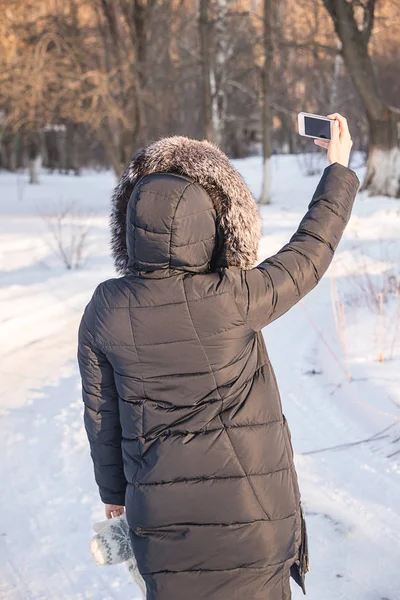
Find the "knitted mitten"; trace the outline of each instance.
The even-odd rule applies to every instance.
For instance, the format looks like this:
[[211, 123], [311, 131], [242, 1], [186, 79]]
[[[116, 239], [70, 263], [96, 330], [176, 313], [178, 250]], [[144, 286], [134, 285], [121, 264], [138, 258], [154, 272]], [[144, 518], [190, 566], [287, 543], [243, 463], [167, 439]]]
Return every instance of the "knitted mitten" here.
[[141, 591], [142, 596], [143, 600], [146, 600], [146, 585], [138, 569], [137, 564], [135, 558], [130, 558], [132, 559], [127, 560], [125, 564], [126, 564], [130, 574], [135, 583], [136, 583]]
[[133, 551], [129, 535], [129, 527], [127, 522], [125, 512], [122, 515], [94, 524], [93, 529], [96, 533], [91, 542], [90, 548], [90, 552], [95, 561], [101, 565], [108, 565], [121, 563], [133, 557]]
[[91, 542], [90, 547], [90, 554], [98, 565], [110, 565], [125, 562], [131, 576], [140, 589], [144, 599], [146, 596], [146, 588], [145, 583], [138, 569], [134, 555], [129, 534], [129, 528], [125, 512], [122, 515], [94, 524], [93, 529], [96, 533]]

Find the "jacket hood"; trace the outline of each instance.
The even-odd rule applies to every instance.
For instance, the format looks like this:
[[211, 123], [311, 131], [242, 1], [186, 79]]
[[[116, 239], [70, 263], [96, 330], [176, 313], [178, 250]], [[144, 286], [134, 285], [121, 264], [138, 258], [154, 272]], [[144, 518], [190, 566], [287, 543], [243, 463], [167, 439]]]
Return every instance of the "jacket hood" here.
[[135, 186], [128, 202], [126, 217], [126, 241], [128, 258], [127, 269], [135, 275], [147, 277], [164, 277], [184, 271], [200, 273], [212, 270], [216, 248], [220, 248], [217, 231], [217, 215], [211, 199], [204, 188], [187, 177], [171, 173], [156, 172], [142, 177]]
[[[211, 262], [211, 269], [233, 266], [245, 269], [251, 268], [257, 260], [258, 245], [261, 235], [261, 219], [256, 201], [239, 173], [233, 166], [226, 155], [215, 145], [205, 140], [200, 141], [181, 136], [161, 138], [143, 149], [135, 155], [114, 189], [110, 217], [111, 249], [116, 271], [123, 275], [134, 270], [149, 271], [171, 267], [181, 269], [210, 270], [210, 263], [202, 267], [197, 263], [202, 256], [205, 261]], [[208, 212], [209, 218], [203, 221], [199, 238], [191, 239], [190, 230], [181, 242], [177, 238], [176, 245], [163, 250], [159, 245], [163, 234], [167, 239], [167, 231], [158, 230], [156, 226], [166, 218], [170, 226], [168, 232], [178, 233], [177, 225], [182, 222], [185, 208], [179, 203], [181, 213], [177, 214], [178, 220], [172, 223], [171, 207], [177, 208], [177, 193], [184, 190], [185, 203], [189, 199], [193, 218], [203, 210]], [[200, 250], [190, 256], [183, 253], [176, 264], [170, 255], [171, 247], [184, 246], [188, 249], [192, 243]], [[147, 245], [135, 244], [134, 239], [142, 239], [147, 229]], [[142, 224], [131, 221], [138, 216], [146, 220]], [[162, 173], [181, 177], [161, 179]], [[151, 232], [159, 236], [150, 244]], [[135, 211], [139, 205], [146, 215]], [[145, 210], [145, 202], [152, 206], [151, 210]], [[145, 178], [152, 173], [160, 177]], [[193, 196], [197, 196], [198, 208], [194, 208], [196, 203]], [[130, 208], [127, 220], [128, 204]], [[148, 253], [149, 259], [144, 256]]]

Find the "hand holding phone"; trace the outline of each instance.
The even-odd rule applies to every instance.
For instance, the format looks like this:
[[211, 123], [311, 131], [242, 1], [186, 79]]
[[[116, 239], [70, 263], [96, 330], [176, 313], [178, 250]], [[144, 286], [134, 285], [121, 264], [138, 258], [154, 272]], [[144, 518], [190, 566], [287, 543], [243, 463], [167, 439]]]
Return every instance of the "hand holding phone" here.
[[314, 138], [314, 143], [319, 146], [328, 150], [327, 156], [330, 165], [336, 162], [346, 167], [349, 165], [350, 153], [353, 144], [349, 130], [346, 118], [338, 113], [331, 114], [326, 117], [304, 113], [299, 113], [298, 118], [300, 136], [301, 135]]
[[347, 123], [347, 119], [338, 113], [335, 113], [327, 116], [332, 120], [332, 136], [330, 142], [319, 139], [314, 140], [315, 144], [328, 150], [327, 156], [330, 164], [332, 164], [336, 162], [346, 167], [349, 167], [350, 153], [353, 144]]

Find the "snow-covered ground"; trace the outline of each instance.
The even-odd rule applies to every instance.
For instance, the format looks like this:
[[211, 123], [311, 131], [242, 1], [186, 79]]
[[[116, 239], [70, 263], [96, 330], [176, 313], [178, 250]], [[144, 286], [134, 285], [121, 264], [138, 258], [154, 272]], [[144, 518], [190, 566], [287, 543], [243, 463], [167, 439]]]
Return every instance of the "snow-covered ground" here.
[[[98, 567], [89, 555], [92, 523], [104, 519], [104, 508], [98, 496], [82, 420], [80, 382], [76, 360], [77, 328], [84, 308], [98, 282], [116, 276], [109, 254], [108, 212], [110, 194], [115, 181], [111, 173], [90, 173], [80, 177], [42, 174], [40, 186], [28, 186], [25, 175], [0, 174], [0, 319], [1, 323], [0, 466], [0, 597], [9, 600], [121, 600], [139, 598], [139, 593], [124, 565]], [[311, 570], [306, 579], [308, 600], [400, 600], [399, 562], [400, 558], [400, 201], [359, 194], [353, 215], [333, 263], [320, 285], [303, 301], [263, 331], [280, 386], [283, 404], [291, 429], [309, 534]], [[319, 177], [303, 178], [296, 157], [273, 157], [273, 205], [263, 208], [264, 235], [260, 248], [260, 259], [275, 252], [291, 237], [306, 209]], [[82, 226], [90, 225], [86, 260], [82, 269], [66, 269], [54, 247], [54, 238], [46, 218], [68, 208], [60, 230], [67, 241]], [[256, 196], [261, 186], [261, 159], [253, 158], [235, 162]], [[293, 584], [293, 600], [303, 598], [300, 588]]]

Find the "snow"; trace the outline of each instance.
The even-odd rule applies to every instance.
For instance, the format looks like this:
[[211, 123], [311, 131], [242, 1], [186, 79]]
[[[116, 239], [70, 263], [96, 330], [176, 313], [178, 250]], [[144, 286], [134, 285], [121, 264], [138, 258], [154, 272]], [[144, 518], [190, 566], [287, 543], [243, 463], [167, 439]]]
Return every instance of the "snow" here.
[[[76, 356], [77, 329], [82, 313], [98, 282], [115, 276], [109, 250], [108, 218], [110, 195], [115, 182], [110, 172], [87, 172], [80, 177], [40, 173], [40, 185], [27, 185], [28, 174], [0, 174], [0, 295], [2, 392], [0, 398], [1, 437], [0, 482], [0, 597], [9, 600], [85, 599], [116, 600], [140, 597], [139, 590], [130, 579], [125, 565], [98, 567], [88, 553], [93, 523], [104, 519], [104, 508], [99, 498], [82, 419], [82, 404]], [[308, 600], [399, 600], [398, 566], [400, 559], [400, 292], [400, 203], [395, 200], [358, 194], [353, 214], [333, 263], [319, 286], [284, 316], [263, 331], [280, 387], [284, 410], [291, 428], [295, 457], [309, 533], [311, 571], [306, 578]], [[297, 158], [292, 156], [272, 157], [272, 205], [260, 207], [265, 222], [259, 260], [277, 251], [291, 236], [307, 208], [319, 177], [302, 177]], [[67, 270], [59, 257], [45, 215], [57, 213], [65, 206], [71, 207], [63, 226], [67, 238], [82, 225], [91, 225], [83, 268]], [[257, 198], [262, 186], [262, 162], [260, 157], [234, 161]], [[347, 325], [336, 330], [333, 307]], [[300, 589], [293, 583], [293, 600], [304, 598]], [[356, 169], [361, 179], [365, 170]]]

